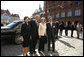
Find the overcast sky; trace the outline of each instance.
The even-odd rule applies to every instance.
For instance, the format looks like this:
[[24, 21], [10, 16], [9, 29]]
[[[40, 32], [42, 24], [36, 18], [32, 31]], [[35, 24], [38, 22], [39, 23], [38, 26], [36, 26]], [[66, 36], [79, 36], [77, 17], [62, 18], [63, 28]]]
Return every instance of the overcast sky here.
[[41, 6], [43, 10], [44, 2], [42, 1], [1, 1], [1, 9], [7, 10], [8, 9], [12, 15], [12, 13], [15, 14], [19, 14], [21, 20], [22, 18], [23, 20], [24, 16], [29, 16], [29, 18], [32, 14], [32, 12], [33, 14], [36, 9], [39, 9], [39, 3]]

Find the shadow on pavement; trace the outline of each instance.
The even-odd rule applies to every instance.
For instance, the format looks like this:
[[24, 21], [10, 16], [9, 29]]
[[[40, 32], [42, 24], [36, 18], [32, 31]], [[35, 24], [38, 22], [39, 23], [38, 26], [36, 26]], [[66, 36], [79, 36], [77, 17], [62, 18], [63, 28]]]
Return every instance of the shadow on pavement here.
[[75, 47], [64, 41], [60, 40], [57, 41], [59, 41], [66, 45], [66, 46], [70, 47], [75, 48]]
[[44, 51], [40, 53], [39, 52], [40, 56], [59, 56], [59, 54], [56, 50], [55, 52], [49, 51]]

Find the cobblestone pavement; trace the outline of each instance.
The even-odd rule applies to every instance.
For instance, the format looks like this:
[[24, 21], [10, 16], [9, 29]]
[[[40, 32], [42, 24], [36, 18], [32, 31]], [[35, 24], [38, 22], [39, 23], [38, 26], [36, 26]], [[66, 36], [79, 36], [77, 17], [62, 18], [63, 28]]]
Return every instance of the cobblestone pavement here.
[[[59, 39], [56, 39], [55, 44], [55, 49], [56, 51], [55, 52], [49, 51], [48, 53], [47, 48], [48, 50], [47, 45], [46, 43], [45, 48], [45, 52], [40, 53], [38, 52], [38, 48], [36, 48], [36, 52], [37, 50], [36, 54], [32, 55], [35, 56], [83, 56], [83, 39], [82, 41], [83, 36], [79, 39], [75, 38], [77, 37], [76, 32], [77, 31], [74, 31], [74, 35], [73, 36], [75, 37], [71, 38], [70, 35], [71, 31], [70, 30], [68, 36], [65, 36], [64, 30], [63, 32], [63, 36], [59, 37]], [[22, 46], [20, 45], [15, 45], [11, 44], [13, 45], [8, 44], [6, 45], [2, 45], [1, 48], [1, 56], [23, 56], [22, 53]], [[30, 55], [28, 51], [29, 57]], [[38, 47], [38, 44], [37, 45]], [[52, 46], [52, 45], [51, 44], [51, 46]]]

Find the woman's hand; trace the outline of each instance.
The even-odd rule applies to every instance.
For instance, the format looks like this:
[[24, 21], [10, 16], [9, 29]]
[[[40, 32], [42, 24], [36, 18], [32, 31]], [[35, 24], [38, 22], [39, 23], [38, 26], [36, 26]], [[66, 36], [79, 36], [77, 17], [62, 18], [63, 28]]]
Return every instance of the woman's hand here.
[[22, 35], [20, 38], [21, 41], [24, 41], [24, 39]]
[[40, 34], [39, 37], [40, 38], [41, 38]]

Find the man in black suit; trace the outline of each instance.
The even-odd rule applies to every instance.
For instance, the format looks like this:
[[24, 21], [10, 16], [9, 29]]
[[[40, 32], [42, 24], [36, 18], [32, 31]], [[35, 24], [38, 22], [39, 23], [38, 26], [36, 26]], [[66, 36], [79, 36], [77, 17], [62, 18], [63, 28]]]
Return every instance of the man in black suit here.
[[56, 28], [56, 38], [58, 38], [58, 33], [59, 27], [59, 23], [60, 22], [56, 21], [56, 26], [55, 24]]
[[73, 37], [73, 32], [75, 27], [74, 22], [72, 22], [71, 27], [71, 37]]
[[52, 18], [53, 17], [49, 17], [49, 22], [47, 24], [47, 31], [48, 43], [48, 51], [50, 51], [50, 43], [52, 40], [52, 46], [53, 50], [52, 50], [54, 53], [55, 49], [55, 42], [56, 32], [55, 23], [53, 23]]
[[37, 42], [38, 37], [39, 39], [38, 33], [38, 29], [40, 17], [39, 15], [36, 15], [36, 18], [31, 20], [30, 22], [31, 28], [31, 32], [32, 36], [31, 34], [32, 37], [30, 41], [31, 42], [30, 45], [30, 52], [31, 54], [36, 53], [35, 50], [35, 49]]
[[62, 37], [62, 33], [64, 28], [64, 22], [62, 21], [59, 26], [60, 30], [60, 34]]

